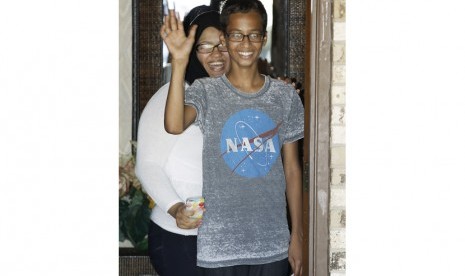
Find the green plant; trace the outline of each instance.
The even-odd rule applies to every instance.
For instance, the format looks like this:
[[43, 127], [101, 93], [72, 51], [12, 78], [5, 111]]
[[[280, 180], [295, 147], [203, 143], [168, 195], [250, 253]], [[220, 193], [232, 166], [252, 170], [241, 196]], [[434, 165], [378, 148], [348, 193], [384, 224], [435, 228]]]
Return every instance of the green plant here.
[[150, 197], [146, 194], [141, 185], [134, 172], [135, 166], [135, 157], [131, 155], [132, 156], [124, 156], [120, 158], [119, 175], [119, 241], [129, 240], [136, 250], [146, 251], [148, 247], [147, 235], [149, 226], [151, 209], [154, 204]]

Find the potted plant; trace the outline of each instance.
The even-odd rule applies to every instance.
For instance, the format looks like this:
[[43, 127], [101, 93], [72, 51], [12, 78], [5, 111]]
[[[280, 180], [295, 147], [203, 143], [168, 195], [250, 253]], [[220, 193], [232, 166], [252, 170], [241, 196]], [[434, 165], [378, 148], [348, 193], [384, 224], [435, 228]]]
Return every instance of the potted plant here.
[[137, 251], [146, 251], [148, 247], [148, 242], [147, 237], [151, 210], [155, 204], [145, 192], [135, 174], [135, 155], [130, 155], [128, 156], [120, 156], [119, 175], [119, 241], [123, 242], [127, 239]]

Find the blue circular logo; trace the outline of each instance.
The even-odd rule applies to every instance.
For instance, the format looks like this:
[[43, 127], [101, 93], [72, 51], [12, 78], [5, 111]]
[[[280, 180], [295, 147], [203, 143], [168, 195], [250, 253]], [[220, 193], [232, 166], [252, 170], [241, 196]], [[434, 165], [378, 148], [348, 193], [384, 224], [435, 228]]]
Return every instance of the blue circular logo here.
[[247, 109], [236, 113], [229, 118], [223, 127], [220, 147], [223, 159], [231, 170], [235, 173], [242, 176], [250, 178], [261, 177], [267, 175], [275, 161], [280, 155], [280, 148], [278, 132], [280, 124], [276, 125], [268, 115], [262, 112], [251, 109]]

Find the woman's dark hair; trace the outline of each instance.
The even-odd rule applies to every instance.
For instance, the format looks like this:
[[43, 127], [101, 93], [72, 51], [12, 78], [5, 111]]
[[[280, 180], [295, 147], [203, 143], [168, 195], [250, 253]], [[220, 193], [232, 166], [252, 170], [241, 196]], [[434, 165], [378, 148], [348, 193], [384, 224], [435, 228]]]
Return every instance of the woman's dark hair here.
[[254, 11], [260, 14], [262, 21], [262, 29], [264, 33], [266, 32], [267, 22], [267, 13], [261, 1], [257, 0], [227, 0], [224, 4], [224, 1], [220, 7], [220, 16], [221, 30], [226, 33], [226, 30], [230, 15], [236, 13], [246, 13], [252, 11]]
[[195, 49], [195, 45], [197, 44], [199, 38], [204, 30], [209, 27], [213, 27], [221, 31], [221, 25], [219, 19], [219, 15], [218, 10], [210, 6], [203, 5], [193, 8], [185, 17], [183, 23], [184, 30], [187, 36], [192, 25], [198, 25], [196, 32], [195, 37], [194, 47], [191, 52], [189, 58], [189, 62], [186, 71], [185, 80], [191, 85], [196, 79], [206, 77], [210, 77], [200, 62], [197, 57]]

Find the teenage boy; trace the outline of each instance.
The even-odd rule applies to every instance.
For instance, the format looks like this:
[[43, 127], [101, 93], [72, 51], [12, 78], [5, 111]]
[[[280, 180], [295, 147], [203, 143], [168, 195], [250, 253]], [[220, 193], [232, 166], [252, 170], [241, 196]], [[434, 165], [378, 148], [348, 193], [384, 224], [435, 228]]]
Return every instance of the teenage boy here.
[[[222, 9], [220, 18], [223, 33], [220, 37], [221, 43], [227, 47], [230, 57], [230, 71], [219, 78], [205, 78], [196, 80], [184, 93], [184, 87], [175, 85], [170, 86], [165, 112], [165, 127], [168, 133], [180, 134], [192, 123], [198, 124], [204, 136], [203, 157], [203, 193], [206, 211], [198, 235], [197, 264], [200, 268], [200, 275], [246, 275], [287, 276], [289, 262], [295, 275], [301, 275], [302, 263], [302, 215], [301, 170], [298, 155], [298, 140], [304, 136], [303, 107], [300, 99], [292, 86], [259, 73], [257, 63], [262, 49], [266, 42], [267, 13], [259, 0], [228, 0]], [[286, 212], [286, 196], [291, 220], [291, 234], [288, 226]], [[171, 77], [177, 77], [177, 69], [174, 65]], [[168, 33], [179, 27], [172, 24]]]

